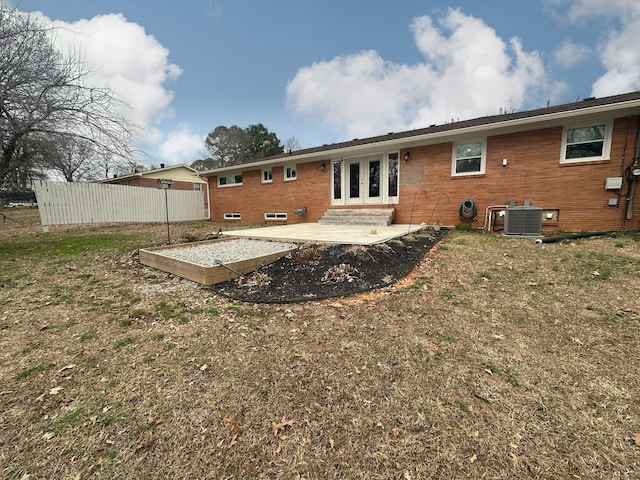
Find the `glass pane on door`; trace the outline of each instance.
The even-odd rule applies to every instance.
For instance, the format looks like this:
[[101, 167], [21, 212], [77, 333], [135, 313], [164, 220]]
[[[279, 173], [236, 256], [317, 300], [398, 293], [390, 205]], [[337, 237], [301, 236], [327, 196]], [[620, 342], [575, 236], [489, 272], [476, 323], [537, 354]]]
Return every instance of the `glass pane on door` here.
[[342, 161], [333, 161], [333, 196], [334, 200], [342, 199], [342, 175], [341, 171], [342, 167]]
[[353, 199], [360, 197], [360, 162], [351, 162], [349, 165], [349, 197]]
[[391, 198], [398, 196], [398, 153], [390, 153], [388, 157], [388, 196]]
[[380, 176], [381, 164], [380, 160], [369, 160], [368, 177], [368, 197], [371, 198], [380, 197]]

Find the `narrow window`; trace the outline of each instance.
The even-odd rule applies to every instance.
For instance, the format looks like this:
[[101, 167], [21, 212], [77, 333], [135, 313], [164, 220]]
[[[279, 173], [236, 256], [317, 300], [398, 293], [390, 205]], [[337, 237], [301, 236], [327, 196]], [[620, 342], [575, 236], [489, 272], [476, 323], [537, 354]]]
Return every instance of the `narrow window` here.
[[262, 178], [262, 183], [272, 183], [273, 179], [272, 174], [272, 170], [273, 169], [269, 168], [267, 169], [263, 169], [262, 171], [262, 175], [261, 180]]
[[398, 196], [398, 162], [399, 154], [396, 152], [388, 154], [388, 196], [391, 198]]
[[342, 177], [341, 173], [342, 165], [342, 161], [336, 159], [333, 163], [333, 199], [338, 200], [342, 198]]
[[268, 221], [271, 220], [271, 221], [276, 220], [286, 220], [287, 218], [287, 213], [285, 212], [265, 212], [264, 215], [264, 219]]
[[349, 185], [349, 198], [358, 198], [360, 195], [360, 162], [356, 161], [349, 164], [349, 176], [350, 180]]
[[376, 159], [374, 160], [369, 160], [368, 184], [369, 188], [368, 195], [371, 198], [375, 198], [380, 196], [380, 181], [381, 161]]

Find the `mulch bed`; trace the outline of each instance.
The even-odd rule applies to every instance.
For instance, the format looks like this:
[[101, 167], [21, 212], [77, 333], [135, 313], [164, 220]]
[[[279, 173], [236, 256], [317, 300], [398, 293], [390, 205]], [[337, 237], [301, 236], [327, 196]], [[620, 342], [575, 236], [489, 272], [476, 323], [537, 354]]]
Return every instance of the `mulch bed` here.
[[391, 285], [406, 276], [444, 235], [444, 231], [436, 232], [427, 229], [371, 246], [352, 245], [303, 244], [296, 250], [273, 263], [262, 267], [248, 276], [209, 287], [217, 292], [239, 301], [258, 303], [289, 303], [300, 302], [352, 295]]

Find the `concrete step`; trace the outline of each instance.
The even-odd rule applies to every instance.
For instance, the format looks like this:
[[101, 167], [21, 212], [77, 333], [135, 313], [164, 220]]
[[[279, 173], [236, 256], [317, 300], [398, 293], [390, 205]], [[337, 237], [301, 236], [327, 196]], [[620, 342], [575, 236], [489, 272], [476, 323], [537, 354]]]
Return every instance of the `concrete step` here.
[[377, 208], [373, 209], [328, 209], [323, 216], [318, 222], [319, 224], [334, 225], [360, 225], [385, 226], [391, 224], [395, 213], [393, 208]]

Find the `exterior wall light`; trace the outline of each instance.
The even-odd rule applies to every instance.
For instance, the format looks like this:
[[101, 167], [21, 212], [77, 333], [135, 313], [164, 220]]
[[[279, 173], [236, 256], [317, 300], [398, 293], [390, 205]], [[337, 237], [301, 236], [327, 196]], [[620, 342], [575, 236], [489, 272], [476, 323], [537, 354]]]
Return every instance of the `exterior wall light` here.
[[408, 162], [410, 158], [410, 154], [407, 150], [404, 155], [404, 158], [405, 162]]
[[326, 166], [325, 162], [322, 162], [320, 168], [322, 172], [324, 172], [326, 167]]

